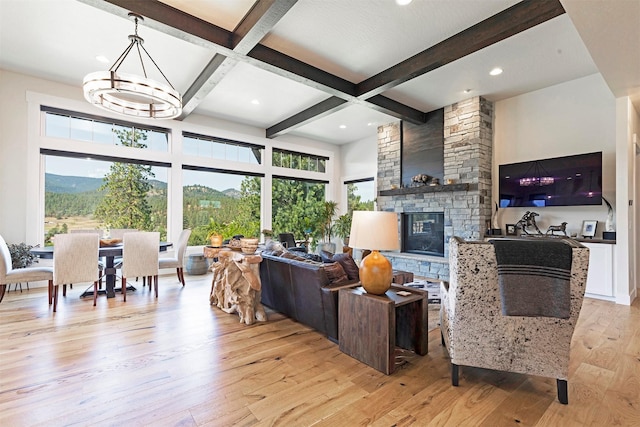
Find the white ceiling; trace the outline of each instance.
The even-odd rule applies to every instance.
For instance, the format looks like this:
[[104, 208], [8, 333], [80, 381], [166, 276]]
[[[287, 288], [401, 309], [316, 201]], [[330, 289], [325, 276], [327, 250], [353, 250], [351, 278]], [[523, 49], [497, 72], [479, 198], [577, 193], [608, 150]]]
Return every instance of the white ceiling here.
[[[600, 72], [616, 96], [630, 95], [640, 112], [640, 0], [560, 0], [567, 13], [385, 91], [384, 96], [425, 113], [478, 94], [496, 101], [573, 79]], [[404, 8], [390, 0], [286, 0], [295, 3], [262, 40], [261, 44], [353, 83], [358, 83], [519, 2], [512, 0], [415, 0]], [[125, 18], [126, 10], [112, 5], [113, 13], [94, 6], [100, 0], [0, 0], [0, 68], [76, 86], [81, 92], [82, 78], [89, 72], [108, 69], [128, 44], [127, 36], [133, 33], [133, 22]], [[331, 93], [296, 76], [288, 78], [248, 61], [226, 61], [223, 77], [197, 105], [192, 113], [221, 118], [266, 129], [330, 97]], [[217, 52], [229, 54], [229, 49], [216, 47], [208, 42], [182, 36], [179, 31], [160, 32], [162, 26], [148, 20], [138, 28], [145, 47], [177, 90], [184, 94]], [[397, 120], [393, 116], [369, 108], [365, 102], [352, 101], [336, 112], [310, 120], [288, 132], [338, 145], [375, 135], [377, 125]], [[252, 0], [164, 0], [166, 4], [232, 32], [254, 4]], [[491, 77], [488, 73], [495, 65], [504, 68], [503, 75]], [[111, 62], [102, 65], [94, 58], [104, 54]], [[140, 72], [124, 68], [135, 65], [130, 57], [120, 71]], [[111, 3], [128, 4], [127, 0], [110, 0]]]

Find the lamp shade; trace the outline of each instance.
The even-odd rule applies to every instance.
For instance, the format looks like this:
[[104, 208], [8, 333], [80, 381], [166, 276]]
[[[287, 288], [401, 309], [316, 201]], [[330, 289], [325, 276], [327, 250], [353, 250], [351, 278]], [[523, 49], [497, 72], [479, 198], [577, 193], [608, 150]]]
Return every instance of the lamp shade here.
[[399, 249], [398, 219], [397, 213], [393, 212], [375, 211], [353, 211], [352, 224], [349, 239], [349, 246], [353, 248], [376, 250], [395, 250]]

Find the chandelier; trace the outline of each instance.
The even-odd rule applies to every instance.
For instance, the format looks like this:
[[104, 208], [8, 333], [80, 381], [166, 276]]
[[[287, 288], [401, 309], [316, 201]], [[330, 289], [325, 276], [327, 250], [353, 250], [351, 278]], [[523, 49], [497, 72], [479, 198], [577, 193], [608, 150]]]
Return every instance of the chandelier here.
[[[182, 97], [174, 88], [143, 46], [144, 40], [138, 36], [138, 22], [145, 20], [140, 16], [134, 13], [129, 13], [129, 17], [135, 21], [135, 34], [128, 36], [130, 43], [108, 71], [98, 71], [86, 75], [83, 81], [83, 88], [85, 99], [89, 102], [103, 109], [128, 116], [161, 119], [171, 119], [179, 116], [182, 111]], [[135, 46], [137, 51], [144, 77], [125, 73], [118, 73], [118, 69]], [[142, 55], [143, 51], [165, 80], [166, 84], [148, 78]]]

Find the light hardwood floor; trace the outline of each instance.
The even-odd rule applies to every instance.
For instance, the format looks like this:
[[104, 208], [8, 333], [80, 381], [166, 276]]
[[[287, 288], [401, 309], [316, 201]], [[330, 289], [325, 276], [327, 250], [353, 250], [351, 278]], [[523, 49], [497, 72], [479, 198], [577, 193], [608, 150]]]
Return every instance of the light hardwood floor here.
[[239, 323], [237, 315], [226, 314], [208, 304], [211, 275], [188, 277], [184, 289], [173, 275], [161, 277], [159, 299], [154, 299], [147, 288], [128, 294], [126, 304], [119, 294], [111, 300], [101, 295], [94, 309], [91, 299], [78, 299], [85, 286], [74, 286], [65, 299], [60, 297], [57, 314], [50, 311], [45, 288], [8, 292], [0, 306], [0, 426], [139, 426], [229, 426], [233, 425], [282, 426], [424, 426], [428, 425], [449, 426], [625, 426], [640, 425], [640, 303], [629, 307], [586, 298], [573, 340], [568, 407], [556, 400], [555, 380], [462, 367], [460, 387], [451, 387], [447, 354], [441, 345], [438, 328], [429, 333], [429, 353], [425, 356], [412, 356], [392, 376], [386, 376], [340, 352], [337, 345], [310, 329], [270, 310], [268, 322], [246, 326]]

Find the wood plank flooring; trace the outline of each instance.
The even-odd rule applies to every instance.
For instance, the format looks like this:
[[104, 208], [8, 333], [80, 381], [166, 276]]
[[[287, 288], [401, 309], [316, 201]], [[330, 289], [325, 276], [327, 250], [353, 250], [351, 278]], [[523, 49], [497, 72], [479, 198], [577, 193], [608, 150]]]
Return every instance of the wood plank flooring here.
[[630, 307], [586, 298], [573, 340], [569, 387], [569, 405], [560, 405], [556, 399], [555, 380], [463, 367], [459, 387], [450, 386], [449, 363], [437, 328], [429, 333], [429, 353], [425, 356], [408, 355], [405, 364], [389, 377], [340, 352], [337, 346], [319, 333], [269, 310], [269, 321], [248, 326], [240, 324], [237, 315], [229, 315], [208, 304], [211, 274], [204, 276], [187, 276], [187, 286], [183, 288], [174, 275], [161, 277], [157, 301], [139, 282], [137, 291], [129, 294], [125, 304], [119, 294], [111, 300], [101, 296], [95, 309], [90, 298], [78, 299], [85, 286], [76, 285], [58, 304], [58, 313], [51, 313], [44, 288], [8, 292], [0, 306], [0, 426], [429, 426], [640, 426], [640, 302]]

